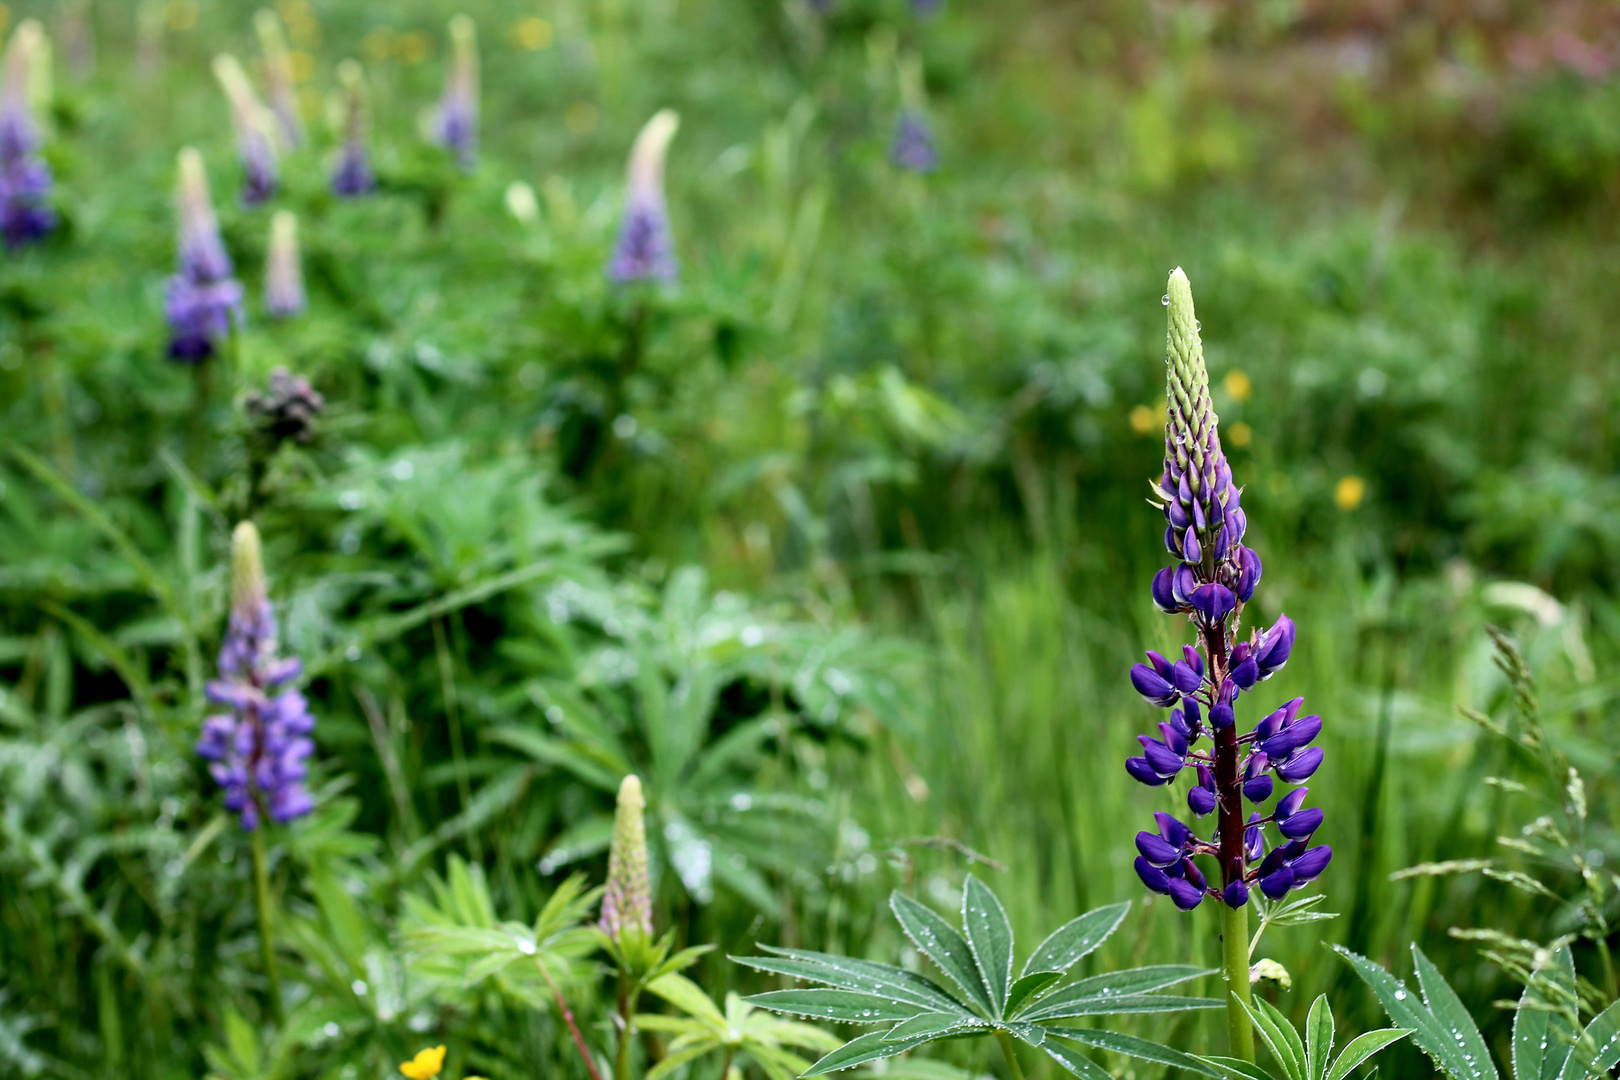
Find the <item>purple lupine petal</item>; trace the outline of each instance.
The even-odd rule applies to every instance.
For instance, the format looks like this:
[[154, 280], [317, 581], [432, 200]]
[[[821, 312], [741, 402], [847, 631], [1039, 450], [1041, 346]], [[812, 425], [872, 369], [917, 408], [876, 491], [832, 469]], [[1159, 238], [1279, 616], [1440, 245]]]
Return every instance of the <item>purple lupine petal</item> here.
[[1236, 598], [1230, 589], [1217, 583], [1207, 583], [1199, 586], [1194, 592], [1192, 598], [1192, 605], [1209, 623], [1215, 623], [1224, 619], [1235, 608]]
[[1170, 879], [1166, 890], [1177, 908], [1183, 911], [1190, 911], [1199, 906], [1205, 895], [1204, 890], [1182, 879]]
[[1332, 858], [1332, 848], [1326, 845], [1320, 845], [1310, 849], [1292, 861], [1292, 869], [1295, 876], [1301, 883], [1313, 880], [1323, 872]]
[[1244, 854], [1246, 862], [1254, 863], [1259, 861], [1266, 856], [1263, 830], [1259, 822], [1261, 816], [1257, 811], [1250, 815], [1244, 834]]
[[1181, 853], [1179, 848], [1170, 844], [1162, 837], [1155, 833], [1140, 831], [1136, 837], [1136, 846], [1142, 857], [1155, 866], [1162, 868], [1172, 865], [1180, 859]]
[[1187, 563], [1183, 563], [1177, 568], [1173, 582], [1173, 590], [1179, 604], [1184, 608], [1191, 608], [1193, 594], [1198, 584], [1196, 573], [1193, 567]]
[[1258, 556], [1251, 548], [1239, 546], [1238, 553], [1239, 574], [1236, 587], [1236, 591], [1239, 601], [1246, 603], [1251, 599], [1262, 575], [1262, 564]]
[[1273, 791], [1273, 782], [1271, 776], [1259, 775], [1244, 781], [1242, 787], [1244, 797], [1254, 803], [1262, 803], [1270, 797]]
[[1186, 662], [1177, 662], [1172, 669], [1171, 681], [1182, 694], [1192, 694], [1202, 686], [1202, 675]]
[[1173, 753], [1180, 758], [1184, 758], [1188, 750], [1188, 742], [1182, 722], [1180, 710], [1176, 710], [1171, 713], [1172, 722], [1160, 722], [1159, 727], [1164, 744]]
[[1180, 849], [1184, 849], [1192, 836], [1192, 829], [1172, 815], [1161, 811], [1154, 814], [1155, 820], [1159, 827], [1160, 835], [1169, 843]]
[[1274, 900], [1282, 899], [1295, 884], [1295, 875], [1292, 869], [1286, 866], [1259, 879], [1260, 890], [1268, 897]]
[[1138, 856], [1134, 861], [1134, 867], [1143, 884], [1151, 891], [1160, 894], [1168, 894], [1170, 879], [1161, 868], [1155, 866], [1144, 857]]
[[1280, 615], [1278, 620], [1261, 638], [1256, 651], [1256, 659], [1267, 676], [1282, 668], [1288, 659], [1295, 639], [1296, 630], [1293, 621], [1287, 615]]
[[1242, 690], [1250, 690], [1260, 678], [1261, 670], [1254, 657], [1250, 657], [1232, 669], [1231, 678]]
[[1195, 815], [1202, 817], [1213, 811], [1217, 804], [1217, 792], [1206, 786], [1194, 786], [1189, 789], [1187, 799], [1188, 807]]
[[1222, 892], [1222, 900], [1229, 907], [1235, 909], [1243, 906], [1249, 901], [1249, 888], [1243, 880], [1234, 880]]
[[1307, 838], [1319, 828], [1324, 818], [1324, 812], [1317, 807], [1297, 812], [1284, 821], [1278, 821], [1278, 830], [1284, 836], [1292, 840]]
[[1235, 721], [1232, 705], [1228, 702], [1223, 700], [1216, 703], [1210, 710], [1210, 722], [1213, 730], [1220, 731], [1232, 725]]
[[1207, 888], [1207, 880], [1191, 858], [1183, 858], [1180, 864], [1181, 877], [1201, 891]]
[[1146, 664], [1137, 664], [1132, 667], [1130, 675], [1133, 687], [1150, 703], [1162, 708], [1175, 704], [1179, 699], [1179, 695], [1172, 685]]
[[1125, 760], [1126, 770], [1131, 777], [1148, 786], [1160, 786], [1168, 782], [1168, 777], [1162, 776], [1155, 770], [1145, 757], [1130, 757]]
[[1289, 783], [1299, 783], [1309, 778], [1320, 765], [1323, 759], [1322, 748], [1312, 747], [1296, 753], [1287, 760], [1276, 765], [1276, 772], [1279, 778]]
[[1151, 594], [1154, 605], [1167, 614], [1175, 614], [1181, 610], [1181, 606], [1174, 594], [1174, 571], [1170, 568], [1164, 568], [1156, 572], [1152, 581]]
[[1188, 525], [1181, 539], [1181, 549], [1184, 557], [1188, 562], [1197, 563], [1202, 560], [1202, 550], [1195, 525]]
[[1183, 700], [1184, 723], [1187, 730], [1189, 741], [1196, 741], [1202, 731], [1202, 720], [1200, 706], [1196, 699], [1190, 697]]
[[1184, 765], [1183, 757], [1176, 754], [1159, 741], [1143, 736], [1141, 737], [1145, 757], [1150, 766], [1160, 775], [1168, 778], [1174, 776]]

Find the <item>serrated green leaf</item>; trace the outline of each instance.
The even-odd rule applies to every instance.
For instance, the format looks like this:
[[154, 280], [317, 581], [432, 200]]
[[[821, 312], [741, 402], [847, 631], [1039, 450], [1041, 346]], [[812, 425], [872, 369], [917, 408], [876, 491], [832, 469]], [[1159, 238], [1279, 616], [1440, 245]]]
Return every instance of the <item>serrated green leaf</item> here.
[[925, 1036], [929, 1039], [941, 1038], [951, 1034], [964, 1033], [968, 1029], [987, 1031], [990, 1027], [985, 1021], [958, 1013], [923, 1013], [897, 1024], [882, 1036], [885, 1042], [903, 1041]]
[[1364, 1033], [1348, 1043], [1326, 1076], [1326, 1080], [1345, 1080], [1353, 1070], [1377, 1052], [1412, 1033], [1409, 1029], [1390, 1028]]
[[891, 895], [891, 909], [907, 935], [918, 949], [938, 966], [988, 1016], [995, 1016], [996, 1010], [972, 957], [971, 950], [962, 935], [926, 906], [896, 890]]
[[1006, 1007], [1012, 976], [1013, 954], [1013, 932], [1008, 917], [996, 895], [974, 875], [968, 874], [962, 896], [962, 921], [969, 949], [981, 980], [988, 992], [994, 1015], [999, 1018]]
[[685, 977], [675, 973], [669, 973], [648, 982], [646, 989], [692, 1017], [708, 1020], [724, 1026], [725, 1018], [711, 998], [696, 984]]
[[1027, 1010], [1022, 1018], [1033, 1021], [1080, 1014], [1070, 1011], [1071, 1005], [1122, 996], [1139, 995], [1162, 989], [1211, 973], [1209, 969], [1185, 965], [1158, 965], [1113, 972], [1078, 981], [1049, 993], [1035, 1006]]
[[1221, 1076], [1241, 1080], [1277, 1080], [1272, 1075], [1257, 1065], [1231, 1057], [1194, 1055], [1199, 1060], [1218, 1070]]
[[1220, 1078], [1226, 1075], [1199, 1058], [1156, 1042], [1126, 1034], [1097, 1029], [1076, 1029], [1048, 1028], [1048, 1035], [1074, 1040], [1093, 1047], [1203, 1075]]
[[1587, 1077], [1605, 1077], [1620, 1060], [1620, 1002], [1614, 1002], [1589, 1023], [1569, 1055], [1560, 1074], [1560, 1080], [1582, 1080]]
[[[1214, 998], [1146, 994], [1142, 995], [1107, 995], [1088, 998], [1068, 1003], [1060, 1010], [1048, 1016], [1045, 1004], [1038, 1011], [1040, 1022], [1087, 1016], [1120, 1015], [1171, 1012], [1195, 1009], [1224, 1008], [1224, 1002]], [[1034, 1022], [1037, 1018], [1034, 1012], [1021, 1019]]]
[[[1555, 1004], [1545, 1000], [1547, 992], [1538, 990], [1532, 985], [1526, 987], [1514, 1016], [1512, 1043], [1512, 1063], [1515, 1080], [1557, 1080], [1570, 1054], [1575, 1033], [1568, 1020], [1561, 1012], [1549, 1007]], [[1566, 944], [1555, 952], [1551, 963], [1535, 972], [1537, 976], [1551, 983], [1574, 999], [1576, 985], [1572, 954]]]
[[865, 1062], [898, 1055], [931, 1041], [931, 1037], [917, 1037], [903, 1041], [887, 1042], [883, 1041], [884, 1032], [875, 1031], [861, 1035], [821, 1058], [801, 1075], [809, 1077], [842, 1070]]
[[1452, 1038], [1462, 1060], [1465, 1072], [1457, 1074], [1457, 1080], [1496, 1080], [1497, 1075], [1494, 1063], [1476, 1024], [1454, 991], [1414, 942], [1411, 947], [1416, 966], [1416, 972], [1428, 1009]]
[[1378, 998], [1386, 1013], [1396, 1027], [1411, 1029], [1413, 1042], [1429, 1057], [1440, 1070], [1455, 1080], [1477, 1080], [1464, 1059], [1456, 1040], [1417, 995], [1407, 989], [1379, 965], [1341, 946], [1333, 946], [1334, 951], [1349, 962]]
[[1010, 989], [1005, 1009], [1005, 1015], [1015, 1015], [1022, 1006], [1040, 999], [1044, 992], [1064, 976], [1064, 971], [1038, 971], [1020, 977]]
[[831, 988], [809, 988], [766, 992], [744, 999], [750, 1004], [775, 1011], [860, 1024], [891, 1023], [912, 1018], [918, 1012], [913, 1005], [878, 995]]
[[1112, 1080], [1110, 1074], [1098, 1064], [1068, 1048], [1057, 1044], [1050, 1044], [1042, 1047], [1049, 1056], [1067, 1071], [1083, 1080]]
[[1308, 1015], [1306, 1033], [1307, 1080], [1323, 1080], [1331, 1058], [1335, 1039], [1334, 1021], [1327, 996], [1323, 993], [1314, 1001]]
[[762, 946], [772, 956], [731, 958], [737, 962], [756, 969], [773, 972], [856, 992], [875, 994], [917, 1006], [916, 1011], [968, 1011], [967, 1007], [930, 980], [893, 965], [804, 950], [791, 950]]
[[1043, 941], [1030, 956], [1021, 974], [1026, 975], [1045, 970], [1068, 971], [1074, 964], [1094, 950], [1115, 931], [1129, 910], [1131, 903], [1126, 902], [1099, 908], [1077, 917], [1056, 930]]

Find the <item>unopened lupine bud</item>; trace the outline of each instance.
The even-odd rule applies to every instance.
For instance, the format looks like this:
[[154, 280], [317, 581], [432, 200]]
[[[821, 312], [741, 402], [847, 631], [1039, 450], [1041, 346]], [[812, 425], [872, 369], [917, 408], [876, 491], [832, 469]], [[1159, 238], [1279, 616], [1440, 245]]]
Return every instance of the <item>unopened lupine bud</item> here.
[[645, 804], [640, 779], [633, 774], [625, 777], [619, 789], [610, 851], [607, 883], [601, 904], [599, 924], [604, 933], [617, 942], [628, 928], [650, 938], [652, 931], [651, 901], [644, 817]]
[[240, 62], [230, 54], [221, 54], [213, 60], [214, 71], [228, 99], [238, 152], [243, 169], [242, 203], [247, 206], [255, 205], [273, 196], [279, 184], [279, 162], [276, 148], [275, 117], [259, 100]]
[[265, 285], [265, 309], [272, 317], [284, 319], [301, 314], [307, 306], [298, 239], [297, 218], [291, 211], [281, 210], [272, 217], [270, 238], [266, 260]]
[[307, 760], [315, 747], [309, 736], [315, 724], [302, 693], [288, 685], [302, 670], [297, 658], [277, 658], [277, 626], [267, 593], [259, 534], [251, 522], [242, 522], [232, 534], [231, 612], [219, 660], [221, 678], [207, 683], [207, 698], [230, 711], [207, 717], [195, 751], [210, 763], [210, 773], [225, 791], [225, 807], [239, 815], [244, 829], [255, 830], [265, 813], [280, 824], [290, 821], [312, 810], [313, 801], [303, 787]]
[[669, 145], [679, 125], [678, 114], [666, 108], [655, 114], [641, 130], [633, 146], [628, 165], [626, 202], [618, 238], [607, 269], [608, 278], [620, 282], [674, 279], [678, 271], [664, 191], [665, 161]]
[[171, 332], [169, 356], [178, 361], [196, 364], [214, 354], [230, 332], [232, 320], [240, 317], [243, 295], [241, 284], [233, 278], [233, 267], [220, 236], [203, 161], [197, 150], [188, 147], [180, 150], [177, 201], [178, 233], [177, 271], [167, 282], [165, 308]]
[[460, 168], [469, 172], [475, 167], [478, 141], [479, 95], [479, 62], [475, 22], [467, 15], [456, 15], [449, 23], [452, 46], [452, 61], [435, 121], [435, 136], [439, 143], [456, 154]]
[[376, 178], [371, 166], [366, 140], [369, 121], [367, 107], [364, 70], [356, 60], [346, 59], [337, 66], [341, 98], [342, 143], [331, 181], [332, 191], [340, 197], [358, 197], [370, 193], [376, 187]]
[[33, 83], [44, 59], [47, 42], [38, 20], [28, 19], [19, 24], [0, 63], [0, 236], [8, 248], [18, 248], [46, 236], [56, 225], [56, 214], [49, 201], [52, 179], [50, 168], [40, 155], [41, 134], [33, 109]]
[[281, 21], [273, 11], [261, 10], [254, 15], [254, 24], [263, 56], [266, 80], [266, 95], [270, 108], [275, 115], [282, 146], [291, 149], [303, 145], [304, 129], [298, 108], [295, 76]]

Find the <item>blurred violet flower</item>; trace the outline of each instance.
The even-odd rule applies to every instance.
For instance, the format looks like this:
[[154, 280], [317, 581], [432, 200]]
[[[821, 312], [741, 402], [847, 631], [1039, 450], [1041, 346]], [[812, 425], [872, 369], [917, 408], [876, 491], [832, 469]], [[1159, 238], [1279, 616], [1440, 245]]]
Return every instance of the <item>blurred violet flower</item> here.
[[279, 165], [276, 141], [276, 118], [259, 100], [240, 62], [228, 53], [215, 57], [213, 68], [229, 102], [238, 153], [243, 169], [243, 184], [240, 197], [243, 206], [254, 206], [272, 197], [279, 186]]
[[644, 820], [645, 801], [640, 778], [633, 774], [625, 776], [618, 791], [606, 886], [600, 906], [599, 927], [613, 941], [620, 942], [627, 931], [640, 934], [643, 939], [650, 940], [653, 931], [647, 843]]
[[210, 763], [209, 772], [225, 791], [225, 807], [239, 815], [244, 830], [255, 830], [265, 815], [283, 825], [309, 812], [315, 805], [303, 785], [314, 744], [309, 737], [315, 722], [303, 695], [289, 683], [302, 671], [298, 659], [277, 657], [277, 624], [267, 595], [259, 536], [251, 521], [238, 524], [232, 537], [232, 597], [228, 627], [219, 658], [220, 678], [207, 683], [207, 698], [228, 711], [207, 717], [195, 751]]
[[[1249, 734], [1238, 734], [1233, 705], [1288, 662], [1295, 640], [1295, 624], [1286, 616], [1238, 641], [1234, 629], [1261, 576], [1260, 558], [1242, 543], [1247, 528], [1242, 499], [1221, 446], [1189, 281], [1179, 268], [1171, 275], [1165, 303], [1169, 310], [1167, 408], [1164, 468], [1152, 491], [1166, 521], [1164, 544], [1180, 562], [1155, 574], [1149, 592], [1159, 610], [1188, 615], [1199, 644], [1183, 646], [1182, 659], [1174, 662], [1154, 651], [1129, 671], [1133, 688], [1156, 708], [1179, 706], [1159, 728], [1160, 737], [1138, 736], [1144, 752], [1125, 761], [1127, 774], [1149, 786], [1164, 786], [1190, 766], [1196, 779], [1187, 795], [1188, 808], [1199, 817], [1218, 810], [1215, 834], [1206, 841], [1169, 815], [1159, 814], [1159, 833], [1139, 833], [1137, 870], [1145, 885], [1188, 910], [1210, 895], [1234, 910], [1248, 903], [1253, 886], [1274, 899], [1317, 878], [1331, 860], [1331, 848], [1308, 845], [1323, 820], [1322, 810], [1304, 807], [1305, 787], [1283, 795], [1269, 815], [1257, 811], [1244, 819], [1244, 801], [1259, 805], [1273, 797], [1274, 778], [1293, 785], [1310, 777], [1322, 763], [1322, 749], [1310, 746], [1323, 728], [1319, 715], [1299, 716], [1303, 699], [1295, 698], [1264, 717]], [[1214, 857], [1220, 870], [1218, 884], [1206, 886], [1190, 869], [1196, 856]], [[1267, 855], [1264, 825], [1274, 826], [1283, 841]], [[1198, 719], [1207, 709], [1212, 750], [1196, 746], [1206, 731]]]
[[938, 155], [932, 130], [926, 118], [920, 111], [906, 110], [901, 115], [898, 121], [891, 149], [891, 158], [897, 166], [918, 173], [928, 173], [938, 167]]
[[479, 62], [475, 22], [467, 15], [457, 15], [448, 23], [452, 42], [452, 62], [434, 122], [434, 138], [443, 146], [454, 153], [462, 170], [470, 173], [476, 165], [480, 93]]
[[177, 271], [167, 282], [165, 309], [171, 332], [168, 356], [180, 362], [198, 363], [213, 355], [230, 332], [233, 320], [242, 317], [243, 288], [233, 275], [233, 266], [223, 244], [211, 199], [205, 167], [199, 151], [188, 147], [179, 153], [179, 182], [177, 202], [179, 243]]
[[282, 148], [291, 149], [301, 146], [305, 139], [302, 121], [298, 110], [295, 76], [281, 21], [273, 11], [261, 10], [254, 15], [254, 24], [263, 55], [266, 79], [266, 95], [270, 108], [276, 119]]
[[654, 115], [642, 129], [633, 146], [628, 165], [626, 202], [618, 238], [606, 271], [611, 281], [622, 282], [674, 279], [678, 271], [665, 199], [663, 181], [667, 149], [678, 127], [679, 119], [675, 112], [665, 109]]
[[52, 180], [51, 170], [40, 155], [41, 138], [30, 98], [37, 64], [42, 63], [47, 46], [42, 28], [36, 20], [27, 19], [17, 27], [0, 68], [0, 234], [8, 248], [17, 249], [42, 238], [56, 226], [56, 214], [49, 202]]
[[303, 313], [307, 305], [299, 248], [297, 219], [291, 211], [281, 210], [273, 216], [266, 260], [264, 301], [266, 312], [274, 318], [287, 319]]
[[338, 65], [338, 75], [341, 87], [342, 131], [343, 142], [331, 180], [332, 192], [341, 197], [359, 197], [369, 193], [376, 188], [376, 179], [372, 169], [366, 143], [367, 125], [366, 95], [363, 69], [357, 61], [348, 58]]

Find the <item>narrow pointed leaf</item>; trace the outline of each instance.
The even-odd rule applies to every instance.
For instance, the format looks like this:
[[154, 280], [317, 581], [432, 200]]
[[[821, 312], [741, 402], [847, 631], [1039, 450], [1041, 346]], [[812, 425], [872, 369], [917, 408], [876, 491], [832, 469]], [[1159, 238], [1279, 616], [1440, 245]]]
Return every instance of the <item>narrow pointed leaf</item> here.
[[962, 920], [968, 945], [982, 981], [986, 988], [996, 1017], [1000, 1017], [1006, 1007], [1012, 978], [1013, 952], [1013, 934], [1010, 922], [999, 900], [991, 890], [970, 873], [965, 882], [962, 898]]
[[893, 965], [804, 950], [789, 950], [763, 946], [773, 956], [732, 958], [738, 962], [756, 969], [778, 973], [847, 990], [881, 995], [918, 1006], [918, 1011], [966, 1011], [965, 1007], [931, 980]]
[[1007, 1030], [1022, 1041], [1033, 1047], [1042, 1047], [1046, 1040], [1047, 1032], [1045, 1028], [1035, 1024], [1014, 1021], [1007, 1024]]
[[1496, 1069], [1485, 1043], [1473, 1019], [1449, 984], [1414, 942], [1412, 949], [1418, 979], [1429, 1010], [1452, 1038], [1467, 1072], [1458, 1075], [1458, 1080], [1496, 1080]]
[[644, 1080], [659, 1080], [684, 1064], [701, 1057], [717, 1049], [717, 1044], [712, 1041], [670, 1052], [655, 1065], [647, 1071]]
[[1334, 1021], [1327, 997], [1324, 993], [1314, 1001], [1308, 1015], [1306, 1040], [1308, 1080], [1323, 1080], [1332, 1055], [1335, 1037]]
[[914, 1006], [881, 996], [831, 988], [808, 988], [765, 992], [745, 999], [749, 1004], [775, 1011], [859, 1024], [891, 1023], [912, 1018], [918, 1013]]
[[891, 909], [914, 945], [960, 987], [962, 991], [988, 1015], [995, 1015], [994, 1005], [973, 961], [971, 951], [962, 935], [944, 921], [939, 915], [917, 901], [895, 890], [891, 897]]
[[1076, 1029], [1048, 1028], [1049, 1035], [1073, 1040], [1093, 1047], [1207, 1076], [1220, 1078], [1226, 1075], [1203, 1060], [1160, 1043], [1126, 1034], [1097, 1029]]
[[[1292, 1045], [1274, 1020], [1262, 1010], [1243, 1002], [1232, 994], [1233, 998], [1249, 1016], [1259, 1036], [1283, 1070], [1287, 1080], [1303, 1080], [1304, 1061], [1302, 1055], [1296, 1056]], [[1260, 1004], [1265, 1005], [1262, 998]]]
[[889, 1042], [883, 1041], [884, 1032], [873, 1031], [862, 1035], [824, 1056], [803, 1073], [804, 1078], [842, 1070], [870, 1061], [898, 1055], [930, 1041], [930, 1037], [922, 1036], [903, 1041]]
[[1297, 1030], [1288, 1018], [1269, 1002], [1258, 996], [1255, 1000], [1258, 1007], [1272, 1023], [1285, 1043], [1297, 1069], [1298, 1080], [1308, 1080], [1308, 1056], [1306, 1047]]
[[1560, 1074], [1560, 1080], [1580, 1080], [1584, 1077], [1604, 1077], [1620, 1060], [1620, 1002], [1614, 1002], [1589, 1023], [1569, 1055]]
[[930, 1039], [943, 1037], [970, 1029], [983, 1030], [989, 1027], [985, 1021], [958, 1013], [924, 1013], [897, 1024], [882, 1036], [885, 1042], [903, 1041], [925, 1036]]
[[1368, 959], [1340, 946], [1333, 946], [1334, 950], [1349, 963], [1374, 992], [1389, 1017], [1396, 1026], [1411, 1029], [1413, 1041], [1434, 1063], [1440, 1070], [1455, 1080], [1479, 1080], [1464, 1059], [1456, 1040], [1415, 993], [1409, 990], [1381, 967]]
[[1218, 1070], [1220, 1076], [1237, 1080], [1277, 1080], [1272, 1075], [1257, 1065], [1234, 1058], [1219, 1056], [1196, 1056], [1201, 1061]]
[[1106, 995], [1069, 1002], [1060, 1009], [1054, 1009], [1049, 1013], [1046, 1005], [1020, 1019], [1032, 1021], [1039, 1020], [1043, 1022], [1085, 1016], [1119, 1015], [1173, 1012], [1182, 1010], [1223, 1008], [1225, 1003], [1215, 998], [1144, 994], [1140, 995]]
[[1098, 1064], [1070, 1049], [1059, 1044], [1053, 1043], [1042, 1047], [1048, 1055], [1066, 1070], [1082, 1080], [1112, 1080], [1110, 1074]]
[[1038, 971], [1020, 977], [1011, 988], [1005, 1008], [1005, 1015], [1015, 1015], [1022, 1006], [1037, 1000], [1054, 984], [1063, 977], [1064, 971]]
[[1390, 1028], [1364, 1033], [1348, 1043], [1326, 1076], [1326, 1080], [1344, 1080], [1351, 1075], [1354, 1069], [1379, 1051], [1411, 1033], [1409, 1029]]
[[1575, 974], [1571, 952], [1567, 945], [1557, 950], [1552, 963], [1536, 972], [1537, 976], [1557, 987], [1538, 990], [1534, 985], [1526, 987], [1515, 1014], [1512, 1041], [1512, 1067], [1515, 1080], [1557, 1080], [1570, 1054], [1575, 1033], [1565, 1015], [1549, 1008], [1557, 1003], [1546, 1001], [1549, 989], [1554, 997], [1565, 991], [1574, 1001], [1575, 989]]
[[1114, 932], [1129, 910], [1129, 901], [1096, 909], [1077, 917], [1056, 930], [1043, 941], [1030, 956], [1023, 970], [1024, 975], [1046, 970], [1068, 971], [1073, 965], [1096, 948]]

